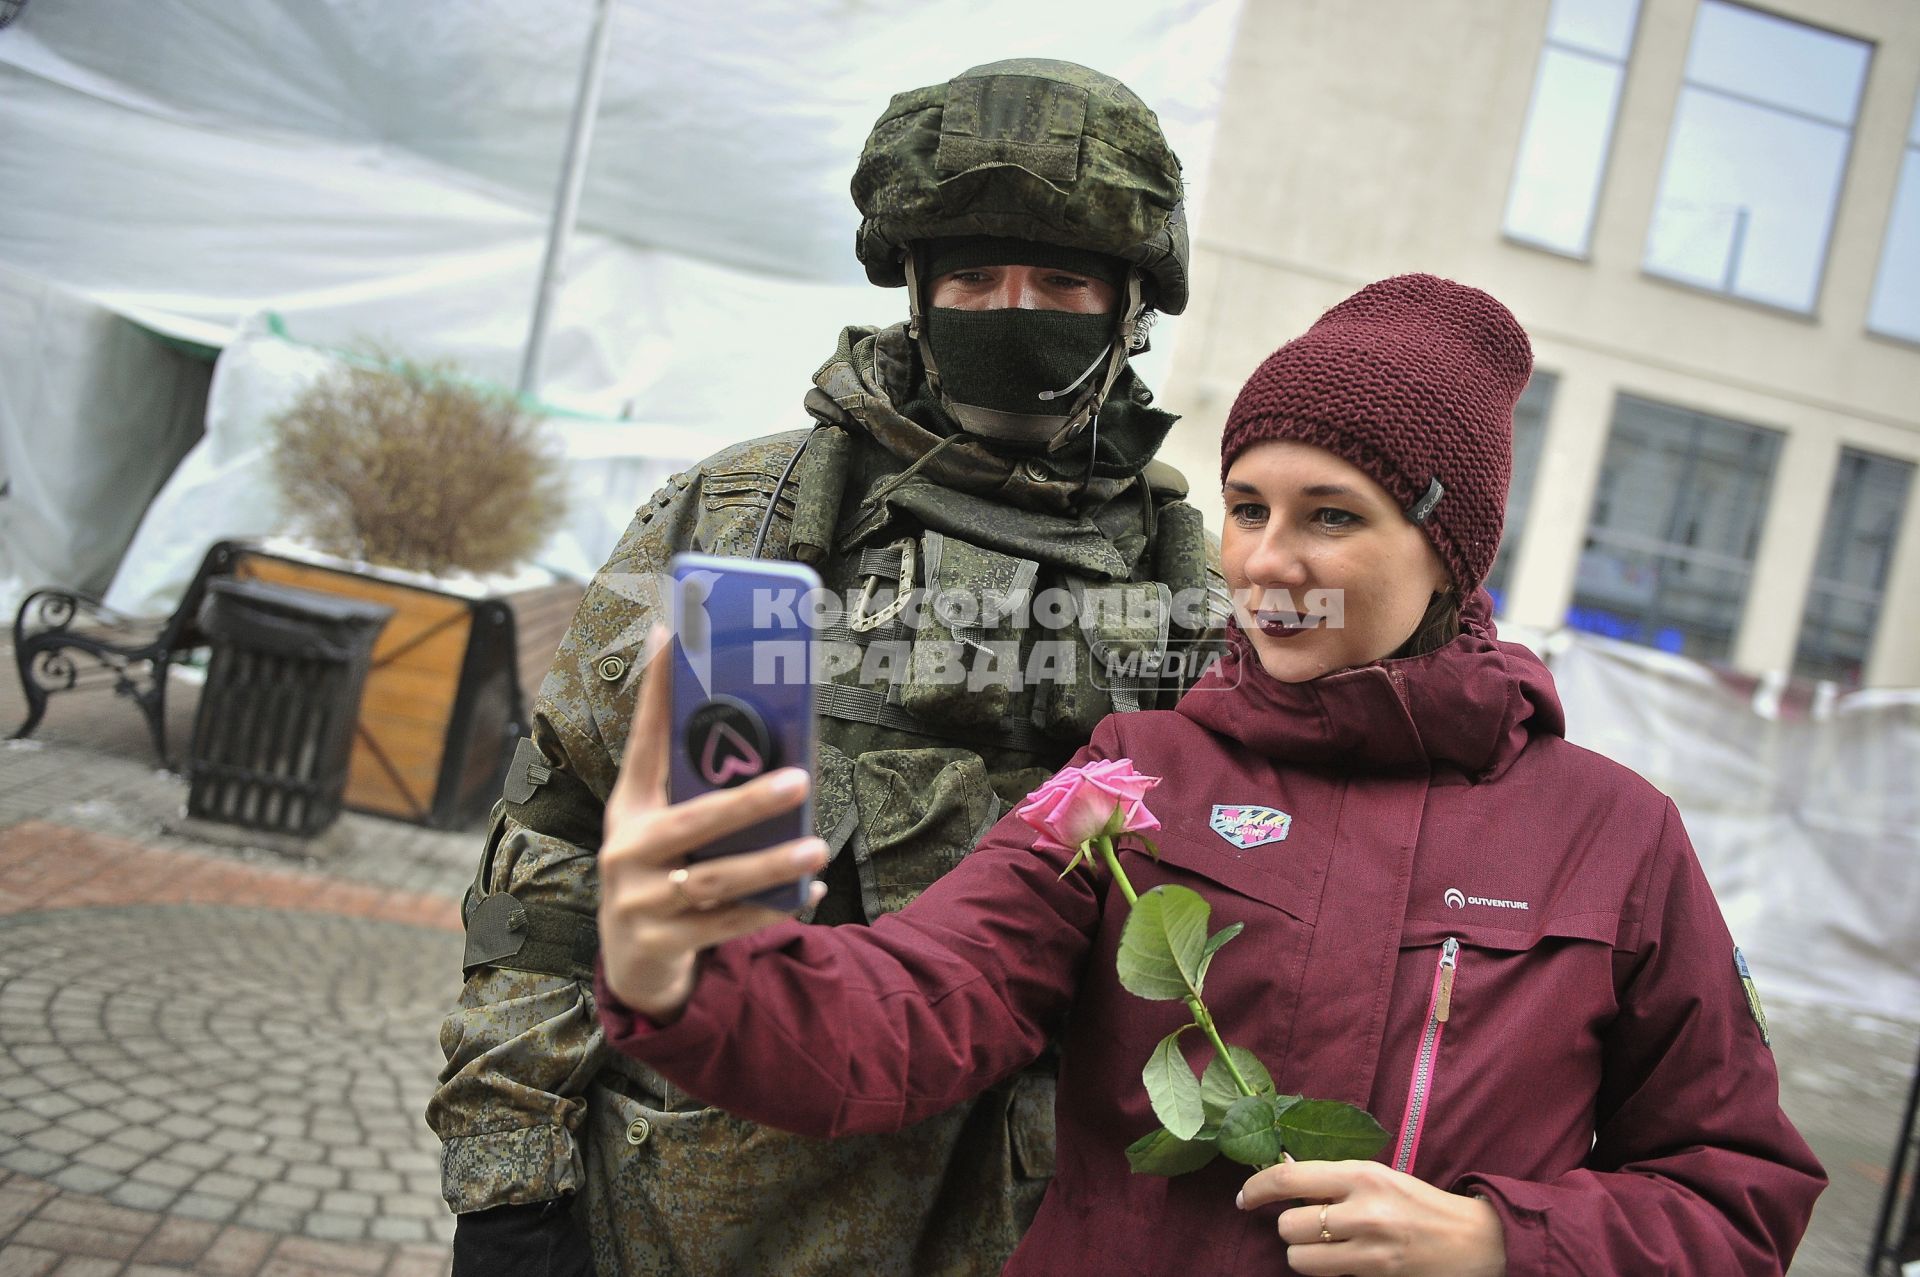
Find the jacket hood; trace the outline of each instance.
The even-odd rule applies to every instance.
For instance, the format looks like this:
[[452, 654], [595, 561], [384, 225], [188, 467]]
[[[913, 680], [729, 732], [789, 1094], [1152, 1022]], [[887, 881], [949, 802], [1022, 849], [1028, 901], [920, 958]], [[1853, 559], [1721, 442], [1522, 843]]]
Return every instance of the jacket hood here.
[[1479, 782], [1499, 776], [1536, 735], [1564, 736], [1564, 715], [1549, 671], [1529, 648], [1498, 640], [1487, 593], [1478, 590], [1462, 611], [1462, 634], [1434, 652], [1341, 670], [1301, 683], [1282, 683], [1267, 674], [1237, 623], [1230, 626], [1226, 656], [1178, 703], [1177, 712], [1268, 757], [1300, 765], [1375, 773], [1412, 774], [1452, 768]]
[[[966, 435], [941, 448], [919, 472], [942, 487], [989, 495], [1024, 508], [1052, 512], [1105, 503], [1126, 489], [1146, 466], [1178, 418], [1149, 406], [1150, 394], [1130, 370], [1124, 371], [1100, 413], [1092, 479], [1082, 492], [1091, 432], [1084, 432], [1060, 452], [1018, 453], [996, 449], [990, 440]], [[816, 420], [868, 436], [905, 466], [918, 462], [958, 428], [945, 420], [919, 371], [905, 322], [882, 329], [856, 326], [843, 329], [835, 352], [816, 373], [804, 405]]]

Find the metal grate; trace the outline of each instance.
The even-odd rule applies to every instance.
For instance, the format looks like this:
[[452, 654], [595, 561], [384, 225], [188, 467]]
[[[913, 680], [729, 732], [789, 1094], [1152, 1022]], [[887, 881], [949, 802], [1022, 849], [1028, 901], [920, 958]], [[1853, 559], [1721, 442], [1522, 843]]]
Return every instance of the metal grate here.
[[28, 0], [0, 0], [0, 29], [5, 28], [19, 16], [26, 6]]

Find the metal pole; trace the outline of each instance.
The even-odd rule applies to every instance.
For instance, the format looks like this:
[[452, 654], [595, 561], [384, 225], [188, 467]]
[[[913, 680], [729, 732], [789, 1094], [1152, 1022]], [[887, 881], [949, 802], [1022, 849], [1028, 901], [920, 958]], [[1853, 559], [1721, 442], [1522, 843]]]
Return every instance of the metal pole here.
[[522, 399], [537, 396], [551, 307], [562, 278], [565, 253], [577, 214], [608, 50], [611, 0], [595, 0], [595, 15], [573, 109], [567, 145], [536, 294], [535, 303], [518, 386]]

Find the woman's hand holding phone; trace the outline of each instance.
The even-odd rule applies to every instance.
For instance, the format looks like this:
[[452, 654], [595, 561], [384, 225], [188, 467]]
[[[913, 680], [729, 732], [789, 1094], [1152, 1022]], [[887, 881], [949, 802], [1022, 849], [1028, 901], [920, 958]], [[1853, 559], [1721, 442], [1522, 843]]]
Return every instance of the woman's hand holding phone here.
[[[664, 630], [657, 627], [649, 636], [647, 661], [622, 768], [606, 807], [600, 863], [599, 933], [606, 983], [626, 1005], [663, 1023], [676, 1019], [692, 992], [698, 951], [761, 929], [790, 916], [742, 899], [822, 869], [827, 859], [825, 843], [809, 836], [750, 853], [689, 862], [689, 853], [805, 802], [812, 781], [803, 769], [787, 768], [676, 804], [667, 802], [670, 701]], [[813, 885], [813, 901], [825, 893], [824, 883]]]

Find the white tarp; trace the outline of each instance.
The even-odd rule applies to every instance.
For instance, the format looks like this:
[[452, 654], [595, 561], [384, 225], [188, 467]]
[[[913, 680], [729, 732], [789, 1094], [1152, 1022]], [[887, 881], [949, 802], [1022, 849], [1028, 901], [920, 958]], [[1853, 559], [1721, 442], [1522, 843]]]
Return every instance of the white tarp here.
[[96, 593], [105, 588], [146, 504], [199, 433], [208, 391], [209, 367], [92, 300], [0, 264], [0, 474], [6, 489], [0, 500], [0, 608], [9, 611], [23, 593], [43, 585], [78, 587]]
[[1568, 632], [1543, 645], [1568, 713], [1570, 739], [1633, 768], [1674, 799], [1733, 932], [1766, 996], [1847, 1007], [1920, 1022], [1920, 770], [1920, 690], [1839, 693], [1832, 685], [1756, 685], [1655, 650]]
[[[593, 10], [589, 0], [174, 0], [38, 0], [0, 34], [0, 261], [80, 289], [156, 324], [217, 345], [247, 315], [275, 309], [302, 339], [330, 345], [387, 337], [415, 357], [457, 356], [481, 380], [514, 385], [569, 116]], [[799, 392], [843, 323], [896, 319], [901, 295], [868, 288], [850, 250], [858, 218], [846, 190], [863, 137], [895, 91], [944, 80], [975, 63], [1016, 55], [1069, 57], [1123, 78], [1156, 108], [1199, 193], [1238, 0], [1123, 6], [1092, 0], [944, 0], [877, 11], [832, 0], [707, 5], [616, 0], [608, 65], [576, 239], [556, 313], [543, 398], [584, 411], [757, 434], [792, 416]]]
[[[221, 347], [249, 317], [274, 310], [301, 342], [334, 349], [375, 344], [418, 361], [451, 358], [480, 382], [516, 384], [569, 118], [593, 14], [593, 0], [36, 0], [0, 37], [0, 265], [81, 293], [157, 329]], [[851, 251], [857, 216], [846, 190], [862, 140], [893, 92], [943, 80], [973, 64], [1018, 55], [1079, 60], [1124, 79], [1157, 110], [1199, 196], [1239, 0], [1114, 7], [1103, 0], [942, 0], [883, 11], [827, 0], [708, 5], [615, 0], [607, 69], [580, 216], [552, 319], [543, 400], [630, 425], [571, 429], [568, 443], [604, 455], [681, 459], [691, 435], [701, 455], [734, 441], [805, 424], [798, 401], [844, 323], [888, 323], [905, 315], [902, 293], [868, 287]], [[97, 491], [107, 481], [91, 471], [150, 465], [172, 443], [125, 432], [109, 443], [79, 414], [142, 378], [140, 361], [117, 368], [91, 395], [47, 394], [10, 420], [6, 456], [31, 455], [46, 482]], [[143, 563], [194, 559], [243, 512], [222, 504], [244, 487], [234, 449], [257, 448], [267, 403], [253, 395], [246, 423], [229, 414], [140, 540]], [[49, 388], [89, 380], [110, 357], [22, 328], [16, 314], [0, 325], [0, 342], [50, 362], [38, 374]], [[50, 545], [74, 533], [73, 522], [16, 504], [6, 537]], [[632, 466], [604, 471], [577, 528], [652, 491], [607, 492]], [[160, 598], [173, 576], [135, 573], [115, 586], [120, 602]], [[1161, 378], [1178, 324], [1166, 325], [1142, 371]], [[66, 584], [82, 583], [41, 559], [34, 575]], [[123, 545], [140, 506], [118, 500]], [[21, 354], [0, 366], [0, 378], [17, 381]], [[605, 555], [611, 536], [579, 555]]]

